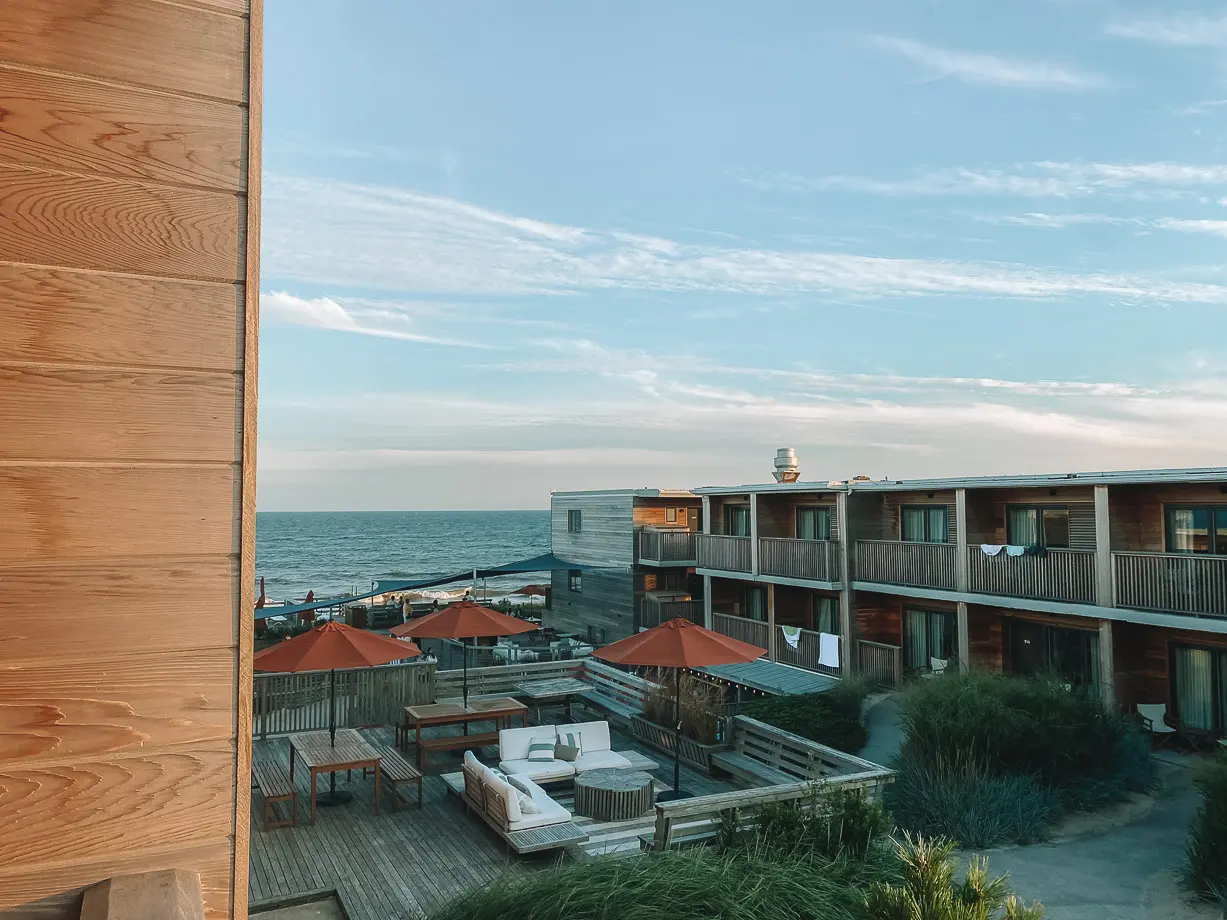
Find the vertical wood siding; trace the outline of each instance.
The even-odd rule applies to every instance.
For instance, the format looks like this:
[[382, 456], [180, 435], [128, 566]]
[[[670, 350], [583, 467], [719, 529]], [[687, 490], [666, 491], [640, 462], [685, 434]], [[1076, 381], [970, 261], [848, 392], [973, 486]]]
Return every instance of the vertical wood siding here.
[[0, 392], [0, 640], [5, 665], [0, 682], [0, 911], [44, 898], [40, 916], [71, 915], [76, 891], [115, 874], [177, 867], [199, 871], [209, 920], [246, 913], [251, 621], [254, 544], [255, 373], [258, 289], [260, 0], [125, 0], [121, 3], [84, 3], [77, 0], [5, 0], [0, 9]]

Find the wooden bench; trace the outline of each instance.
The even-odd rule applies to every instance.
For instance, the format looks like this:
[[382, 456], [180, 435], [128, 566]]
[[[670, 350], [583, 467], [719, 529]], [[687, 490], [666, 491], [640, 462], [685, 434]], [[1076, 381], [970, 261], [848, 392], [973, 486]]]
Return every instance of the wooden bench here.
[[[287, 764], [279, 760], [252, 760], [252, 774], [264, 802], [263, 822], [266, 830], [297, 824], [297, 792], [290, 778]], [[277, 802], [288, 802], [290, 806], [290, 818], [277, 820], [274, 806]]]
[[430, 752], [437, 751], [469, 749], [476, 751], [483, 747], [499, 745], [499, 737], [497, 732], [463, 735], [450, 735], [433, 738], [423, 738], [418, 746], [417, 755], [417, 767], [420, 771], [424, 770], [427, 757]]
[[381, 749], [380, 771], [382, 781], [391, 788], [393, 801], [393, 810], [409, 803], [401, 795], [399, 786], [403, 783], [414, 783], [417, 788], [417, 803], [419, 810], [423, 803], [423, 774], [411, 764], [393, 747]]
[[879, 765], [833, 749], [746, 716], [736, 716], [733, 721], [731, 736], [731, 749], [714, 753], [712, 758], [713, 764], [722, 770], [755, 785], [768, 786], [827, 779], [835, 776], [869, 772], [882, 769]]
[[587, 658], [584, 663], [584, 669], [580, 677], [586, 683], [592, 685], [592, 689], [584, 693], [580, 699], [588, 706], [599, 708], [611, 723], [624, 727], [629, 725], [631, 717], [641, 712], [645, 695], [655, 686], [651, 682]]
[[796, 782], [796, 777], [768, 765], [746, 754], [732, 750], [715, 752], [712, 756], [713, 765], [736, 777], [756, 786], [780, 785]]

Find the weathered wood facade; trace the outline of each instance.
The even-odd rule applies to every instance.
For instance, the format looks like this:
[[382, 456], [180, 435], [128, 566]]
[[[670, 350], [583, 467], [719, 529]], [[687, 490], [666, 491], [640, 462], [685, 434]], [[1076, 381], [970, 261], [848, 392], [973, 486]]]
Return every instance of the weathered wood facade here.
[[0, 649], [0, 910], [39, 900], [41, 916], [73, 915], [84, 887], [118, 874], [173, 868], [199, 871], [208, 918], [247, 914], [249, 776], [260, 160], [261, 0], [126, 0], [122, 3], [8, 0], [0, 5], [0, 504]]

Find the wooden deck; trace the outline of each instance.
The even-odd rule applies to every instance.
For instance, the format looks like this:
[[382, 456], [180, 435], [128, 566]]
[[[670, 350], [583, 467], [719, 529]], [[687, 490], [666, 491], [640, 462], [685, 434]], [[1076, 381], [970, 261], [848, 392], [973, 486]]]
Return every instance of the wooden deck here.
[[[444, 902], [486, 884], [506, 871], [529, 871], [554, 865], [568, 856], [557, 853], [509, 857], [501, 841], [483, 822], [465, 812], [461, 802], [447, 793], [442, 774], [460, 770], [461, 751], [435, 754], [423, 785], [423, 809], [410, 808], [373, 815], [374, 780], [355, 771], [350, 781], [338, 774], [338, 788], [352, 791], [354, 800], [343, 806], [320, 809], [315, 827], [303, 821], [297, 826], [264, 831], [262, 799], [252, 791], [250, 863], [250, 897], [253, 907], [307, 892], [336, 889], [350, 920], [386, 920], [403, 917], [423, 917]], [[652, 827], [653, 815], [631, 822], [605, 826], [581, 817], [590, 843], [570, 855], [580, 859], [601, 853], [626, 854], [637, 851], [638, 834]], [[683, 787], [700, 795], [739, 787], [683, 767]], [[288, 763], [288, 742], [284, 738], [255, 741], [255, 759], [279, 758]], [[666, 755], [643, 751], [661, 764], [654, 774], [659, 789], [670, 788], [673, 768]], [[362, 734], [375, 746], [392, 745], [392, 728], [362, 730]], [[637, 748], [628, 734], [612, 730], [613, 748], [624, 750]], [[310, 797], [304, 770], [295, 772], [301, 801]], [[493, 764], [497, 753], [492, 748], [483, 752], [482, 761]], [[558, 795], [561, 804], [571, 806], [570, 792]]]

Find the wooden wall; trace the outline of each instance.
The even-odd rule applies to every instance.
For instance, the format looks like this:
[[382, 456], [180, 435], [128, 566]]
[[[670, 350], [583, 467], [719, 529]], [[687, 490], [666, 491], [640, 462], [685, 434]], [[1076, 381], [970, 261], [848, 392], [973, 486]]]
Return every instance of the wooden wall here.
[[0, 910], [46, 898], [44, 916], [73, 913], [75, 891], [116, 874], [172, 867], [200, 871], [208, 918], [246, 915], [251, 626], [254, 549], [255, 364], [258, 302], [260, 2], [243, 0], [4, 0], [0, 5], [0, 545]]
[[1109, 491], [1109, 507], [1112, 550], [1120, 551], [1165, 552], [1164, 504], [1200, 504], [1219, 505], [1227, 504], [1227, 495], [1218, 484], [1179, 484], [1158, 486], [1112, 486]]
[[1093, 487], [1059, 487], [1053, 488], [969, 490], [967, 503], [968, 519], [968, 543], [974, 546], [982, 543], [1001, 544], [1007, 543], [1007, 505], [1050, 505], [1069, 508], [1070, 548], [1094, 550], [1096, 546]]
[[[600, 565], [632, 566], [636, 555], [633, 513], [634, 496], [630, 492], [559, 493], [552, 496], [552, 551], [561, 558], [570, 561]], [[568, 531], [568, 512], [572, 510], [582, 511], [581, 532], [573, 533]]]
[[883, 492], [882, 511], [882, 536], [877, 539], [900, 540], [902, 529], [902, 506], [946, 505], [947, 509], [947, 542], [954, 543], [957, 539], [956, 532], [957, 525], [955, 501], [955, 494], [953, 490], [921, 492]]
[[796, 538], [796, 509], [800, 507], [826, 507], [830, 512], [832, 540], [839, 540], [835, 495], [831, 493], [812, 493], [808, 494], [788, 493], [779, 494], [760, 494], [757, 501], [758, 511], [758, 533], [760, 537]]
[[748, 493], [741, 495], [714, 495], [710, 497], [710, 509], [711, 519], [709, 532], [716, 535], [725, 534], [725, 507], [734, 505], [749, 506], [750, 502]]
[[[551, 607], [543, 615], [543, 625], [561, 633], [588, 637], [590, 627], [604, 631], [604, 642], [612, 642], [633, 634], [636, 597], [636, 575], [630, 568], [588, 571], [582, 574], [582, 586], [579, 592], [570, 591], [568, 572], [556, 571], [552, 573]], [[599, 642], [600, 632], [593, 636]]]
[[1169, 713], [1175, 713], [1175, 701], [1170, 682], [1171, 645], [1175, 644], [1211, 648], [1227, 648], [1227, 636], [1216, 634], [1170, 629], [1116, 621], [1113, 625], [1113, 640], [1115, 655], [1116, 691], [1118, 703], [1128, 711], [1135, 709], [1138, 703], [1167, 703]]
[[[696, 498], [653, 498], [639, 497], [635, 499], [633, 511], [633, 522], [635, 527], [651, 526], [687, 529], [688, 509], [702, 510], [702, 501]], [[677, 510], [677, 520], [673, 522], [666, 521], [667, 510], [671, 508]]]

